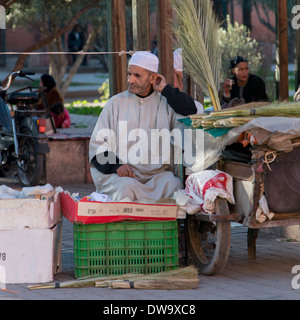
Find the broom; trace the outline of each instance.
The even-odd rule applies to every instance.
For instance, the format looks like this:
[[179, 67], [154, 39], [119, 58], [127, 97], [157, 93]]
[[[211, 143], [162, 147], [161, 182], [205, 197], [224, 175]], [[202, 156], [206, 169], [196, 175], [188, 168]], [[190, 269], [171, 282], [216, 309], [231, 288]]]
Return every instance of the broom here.
[[156, 274], [144, 275], [125, 275], [125, 280], [107, 280], [105, 279], [97, 280], [95, 284], [96, 287], [107, 287], [115, 289], [148, 289], [173, 290], [194, 289], [198, 287], [199, 283], [198, 272], [196, 268], [192, 266], [181, 268]]
[[[238, 127], [247, 123], [256, 118], [254, 117], [247, 117], [249, 118], [243, 117], [239, 117], [237, 118], [233, 118], [221, 119], [217, 120], [213, 123], [212, 127], [217, 128], [226, 128], [230, 127], [235, 128], [233, 127]], [[204, 124], [203, 127], [205, 127]]]
[[245, 110], [258, 108], [269, 105], [271, 104], [268, 102], [252, 102], [254, 103], [249, 103], [241, 105], [234, 107], [229, 108], [231, 109], [224, 109], [207, 113], [191, 115], [189, 116], [191, 120], [195, 121], [200, 120], [201, 120], [204, 118], [209, 118], [213, 116], [217, 116], [215, 117], [227, 115], [229, 110], [231, 114], [233, 111], [240, 110]]
[[221, 111], [213, 112], [209, 115], [197, 115], [191, 116], [192, 126], [195, 128], [203, 127], [204, 129], [213, 128], [225, 127], [230, 128], [237, 127], [245, 124], [259, 117], [292, 117], [290, 118], [300, 117], [300, 102], [295, 102], [291, 103], [286, 103], [265, 105], [265, 103], [255, 103], [228, 109], [223, 110]]
[[96, 286], [101, 287], [108, 287], [110, 282], [120, 280], [134, 281], [141, 280], [168, 279], [173, 277], [179, 279], [198, 279], [198, 273], [196, 268], [192, 266], [188, 266], [190, 267], [180, 268], [155, 274], [148, 275], [140, 274], [135, 274], [113, 275], [104, 277], [100, 275], [95, 277], [87, 277], [76, 280], [62, 282], [48, 283], [44, 284], [32, 285], [28, 286], [29, 289], [34, 290], [44, 289], [67, 288], [75, 288], [92, 287]]
[[252, 108], [250, 107], [246, 109], [237, 109], [235, 110], [227, 109], [220, 112], [212, 112], [209, 116], [219, 117], [217, 116], [246, 117], [252, 116], [269, 117], [300, 117], [300, 102], [292, 102], [288, 103], [272, 104], [260, 107], [256, 107]]
[[221, 50], [218, 39], [218, 31], [220, 26], [213, 11], [213, 6], [211, 0], [170, 0], [177, 15], [178, 19], [174, 27], [174, 32], [177, 38], [179, 47], [183, 48], [183, 58], [185, 70], [194, 80], [198, 84], [205, 94], [211, 97], [214, 110], [221, 110], [220, 102], [218, 97], [220, 78], [221, 80]]
[[147, 280], [125, 281], [113, 281], [109, 284], [109, 288], [116, 289], [131, 289], [154, 290], [185, 290], [196, 289], [199, 285], [199, 278], [193, 279], [159, 279], [150, 280], [152, 279]]

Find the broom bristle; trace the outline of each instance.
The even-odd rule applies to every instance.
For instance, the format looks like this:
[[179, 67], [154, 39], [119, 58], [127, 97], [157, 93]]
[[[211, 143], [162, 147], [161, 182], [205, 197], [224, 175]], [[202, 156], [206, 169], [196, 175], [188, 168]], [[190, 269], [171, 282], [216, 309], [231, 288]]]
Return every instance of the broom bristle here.
[[204, 93], [210, 96], [215, 110], [221, 110], [218, 94], [222, 68], [221, 51], [218, 39], [218, 32], [220, 25], [213, 11], [213, 6], [211, 0], [171, 0], [175, 11], [177, 14], [177, 20], [174, 26], [174, 31], [177, 38], [179, 47], [183, 49], [183, 55], [184, 67], [186, 71], [200, 87]]

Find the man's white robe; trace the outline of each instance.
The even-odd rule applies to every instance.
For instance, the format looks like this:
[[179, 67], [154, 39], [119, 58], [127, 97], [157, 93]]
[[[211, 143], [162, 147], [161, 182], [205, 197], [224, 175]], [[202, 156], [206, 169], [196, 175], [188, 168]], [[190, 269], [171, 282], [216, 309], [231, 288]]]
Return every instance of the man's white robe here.
[[[180, 179], [174, 176], [173, 171], [174, 155], [174, 151], [168, 135], [178, 124], [176, 114], [168, 104], [166, 98], [157, 92], [153, 92], [149, 97], [141, 98], [126, 91], [113, 97], [108, 101], [100, 115], [91, 138], [89, 154], [90, 161], [97, 155], [102, 154], [106, 151], [112, 152], [120, 159], [121, 163], [128, 163], [132, 168], [136, 178], [120, 177], [116, 174], [104, 174], [100, 172], [91, 164], [91, 173], [97, 192], [107, 194], [113, 201], [118, 201], [128, 197], [133, 201], [145, 199], [150, 200], [155, 200], [171, 197], [175, 191], [183, 187]], [[164, 134], [162, 139], [157, 138], [159, 133]]]

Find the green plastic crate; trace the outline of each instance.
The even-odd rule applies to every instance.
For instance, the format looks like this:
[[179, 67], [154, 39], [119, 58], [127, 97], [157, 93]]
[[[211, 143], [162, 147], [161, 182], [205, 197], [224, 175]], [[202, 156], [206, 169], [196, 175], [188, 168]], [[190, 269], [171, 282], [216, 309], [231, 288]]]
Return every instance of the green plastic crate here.
[[108, 275], [122, 275], [127, 273], [142, 274], [156, 273], [170, 270], [178, 268], [178, 221], [159, 221], [157, 222], [126, 222], [102, 224], [98, 224], [80, 225], [74, 224], [74, 249], [75, 277], [78, 278], [93, 275], [107, 276]]

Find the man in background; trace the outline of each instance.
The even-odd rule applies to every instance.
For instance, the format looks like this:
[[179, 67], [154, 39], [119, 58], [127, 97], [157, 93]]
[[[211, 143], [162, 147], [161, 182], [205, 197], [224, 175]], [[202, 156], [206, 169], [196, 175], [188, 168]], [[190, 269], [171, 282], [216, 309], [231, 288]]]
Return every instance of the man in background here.
[[226, 107], [232, 107], [234, 103], [233, 102], [237, 103], [234, 105], [240, 104], [261, 101], [269, 101], [266, 91], [266, 87], [264, 81], [259, 77], [255, 75], [249, 73], [249, 67], [247, 59], [241, 56], [237, 56], [231, 60], [230, 67], [232, 75], [232, 79], [225, 79], [223, 86], [223, 101]]

